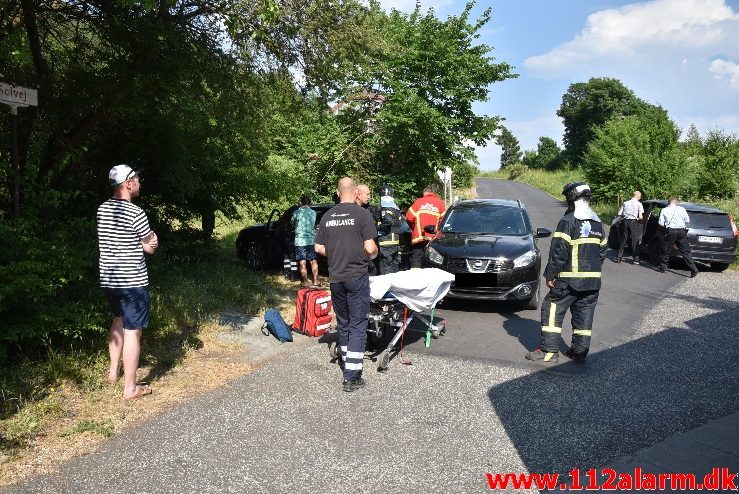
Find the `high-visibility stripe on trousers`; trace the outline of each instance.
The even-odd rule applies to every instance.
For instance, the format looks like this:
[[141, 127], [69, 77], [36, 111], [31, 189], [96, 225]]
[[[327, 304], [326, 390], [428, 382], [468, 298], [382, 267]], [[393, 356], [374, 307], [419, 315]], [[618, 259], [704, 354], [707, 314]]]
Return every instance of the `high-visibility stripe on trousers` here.
[[369, 276], [366, 274], [358, 279], [348, 282], [331, 282], [331, 295], [334, 311], [336, 315], [338, 335], [344, 369], [343, 374], [344, 380], [353, 380], [361, 377], [363, 361], [367, 338], [368, 315], [370, 308]]
[[582, 292], [573, 290], [565, 282], [557, 281], [554, 288], [547, 295], [542, 302], [541, 315], [541, 332], [540, 349], [544, 352], [558, 352], [564, 318], [569, 309], [572, 314], [572, 323], [573, 331], [571, 349], [578, 356], [585, 357], [589, 350], [594, 313], [600, 291], [586, 291]]

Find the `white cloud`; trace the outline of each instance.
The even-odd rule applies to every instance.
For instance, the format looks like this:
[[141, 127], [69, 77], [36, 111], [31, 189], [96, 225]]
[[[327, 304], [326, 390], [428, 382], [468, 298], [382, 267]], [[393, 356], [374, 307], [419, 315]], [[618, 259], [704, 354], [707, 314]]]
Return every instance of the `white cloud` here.
[[588, 16], [585, 27], [574, 39], [554, 48], [547, 53], [527, 58], [524, 62], [525, 68], [542, 75], [560, 74], [571, 68], [606, 56], [624, 58], [656, 45], [671, 46], [679, 49], [717, 44], [737, 28], [736, 24], [739, 18], [723, 0], [655, 0], [647, 2], [630, 4], [618, 9], [602, 10]]
[[734, 89], [739, 89], [739, 64], [719, 58], [712, 61], [709, 65], [709, 69], [716, 79], [723, 80], [724, 78], [728, 78], [730, 86]]

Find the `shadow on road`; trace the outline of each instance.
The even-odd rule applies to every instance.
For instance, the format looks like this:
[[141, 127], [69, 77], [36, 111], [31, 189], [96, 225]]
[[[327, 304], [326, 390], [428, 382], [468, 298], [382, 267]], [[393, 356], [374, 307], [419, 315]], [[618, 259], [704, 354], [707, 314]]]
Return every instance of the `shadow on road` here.
[[680, 301], [719, 311], [686, 322], [686, 327], [670, 327], [660, 332], [596, 353], [585, 367], [568, 361], [490, 388], [487, 394], [510, 439], [530, 472], [566, 472], [576, 467], [581, 469], [600, 466], [663, 440], [677, 433], [694, 428], [739, 409], [739, 347], [736, 343], [739, 306], [719, 298], [703, 299], [683, 296]]

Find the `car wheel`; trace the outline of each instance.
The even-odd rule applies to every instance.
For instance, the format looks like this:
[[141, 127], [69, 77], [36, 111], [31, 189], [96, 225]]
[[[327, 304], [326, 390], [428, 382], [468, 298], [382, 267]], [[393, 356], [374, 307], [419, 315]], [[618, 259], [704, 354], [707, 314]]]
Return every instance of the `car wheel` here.
[[722, 272], [726, 270], [731, 265], [728, 263], [711, 262], [710, 265], [713, 270], [718, 272]]
[[537, 290], [534, 296], [529, 299], [524, 301], [523, 305], [526, 310], [535, 310], [539, 308], [540, 302], [540, 291], [537, 287]]
[[255, 241], [248, 241], [244, 247], [244, 259], [248, 267], [255, 270], [260, 270], [264, 268], [265, 264], [263, 246], [259, 243]]

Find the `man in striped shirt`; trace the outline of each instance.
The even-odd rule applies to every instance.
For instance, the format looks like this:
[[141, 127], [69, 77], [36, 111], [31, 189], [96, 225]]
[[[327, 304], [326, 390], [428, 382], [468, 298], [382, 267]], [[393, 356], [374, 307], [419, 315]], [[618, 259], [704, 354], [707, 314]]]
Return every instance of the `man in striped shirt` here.
[[112, 197], [102, 204], [97, 210], [97, 230], [98, 238], [100, 283], [114, 315], [108, 341], [110, 360], [108, 375], [109, 382], [114, 383], [118, 381], [120, 364], [122, 359], [124, 383], [123, 395], [125, 399], [133, 399], [152, 393], [150, 386], [136, 384], [136, 376], [139, 360], [141, 330], [148, 325], [149, 305], [148, 276], [144, 253], [153, 254], [158, 246], [157, 236], [150, 228], [146, 215], [140, 207], [132, 204], [131, 200], [139, 196], [141, 184], [138, 174], [130, 166], [123, 164], [112, 168], [109, 173], [109, 183], [114, 189]]

